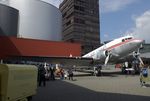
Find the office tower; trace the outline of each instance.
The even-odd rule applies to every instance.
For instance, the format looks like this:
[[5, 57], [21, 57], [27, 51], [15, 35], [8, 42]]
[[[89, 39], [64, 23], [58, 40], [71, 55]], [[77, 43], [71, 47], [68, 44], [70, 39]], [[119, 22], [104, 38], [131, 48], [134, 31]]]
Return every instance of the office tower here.
[[80, 43], [81, 43], [82, 49], [82, 54], [85, 54], [91, 51], [96, 48], [100, 45], [100, 34], [99, 27], [100, 29], [99, 22], [99, 1], [97, 0], [65, 0], [60, 4], [59, 9], [61, 10], [62, 14], [62, 18], [63, 34], [62, 36], [64, 41], [75, 43], [75, 42]]

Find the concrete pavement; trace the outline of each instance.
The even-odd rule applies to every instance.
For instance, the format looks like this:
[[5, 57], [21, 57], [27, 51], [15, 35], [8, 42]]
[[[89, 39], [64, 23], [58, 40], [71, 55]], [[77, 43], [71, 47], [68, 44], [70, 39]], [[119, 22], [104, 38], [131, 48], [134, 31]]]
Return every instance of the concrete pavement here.
[[147, 87], [145, 88], [140, 86], [139, 77], [140, 76], [124, 75], [116, 74], [112, 73], [112, 74], [101, 76], [103, 77], [85, 76], [79, 77], [81, 76], [74, 77], [74, 81], [64, 80], [48, 81], [46, 87], [39, 87], [37, 91], [37, 94], [33, 97], [33, 101], [132, 101], [130, 100], [139, 101], [149, 101], [150, 99], [150, 82], [146, 85]]

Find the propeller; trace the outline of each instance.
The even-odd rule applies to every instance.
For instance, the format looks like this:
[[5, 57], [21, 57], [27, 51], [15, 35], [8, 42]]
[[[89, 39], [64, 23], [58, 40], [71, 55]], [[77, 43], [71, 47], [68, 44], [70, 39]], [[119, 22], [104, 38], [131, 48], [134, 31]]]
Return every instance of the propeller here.
[[[138, 49], [138, 58], [141, 64], [144, 65], [144, 64], [140, 56], [140, 49]], [[143, 47], [141, 43], [141, 49]]]
[[105, 66], [106, 66], [109, 60], [110, 56], [110, 55], [109, 53], [105, 60]]
[[140, 56], [138, 56], [138, 60], [139, 59], [141, 64], [144, 65], [144, 64]]
[[135, 58], [139, 60], [142, 65], [144, 65], [144, 63], [141, 58], [140, 55], [139, 49], [138, 48], [138, 52], [134, 52], [133, 55]]
[[109, 51], [106, 50], [105, 53], [106, 57], [105, 60], [105, 64], [104, 65], [106, 66], [111, 56], [115, 56], [118, 57], [119, 55], [113, 52]]

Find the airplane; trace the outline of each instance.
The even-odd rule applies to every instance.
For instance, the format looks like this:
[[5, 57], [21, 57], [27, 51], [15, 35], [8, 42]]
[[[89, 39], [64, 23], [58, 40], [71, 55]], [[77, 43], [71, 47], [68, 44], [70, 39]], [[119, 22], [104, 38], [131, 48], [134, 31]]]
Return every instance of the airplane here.
[[[86, 58], [91, 58], [95, 61], [101, 61], [101, 63], [102, 63], [106, 66], [109, 60], [109, 62], [114, 62], [120, 60], [118, 59], [122, 59], [122, 58], [127, 56], [133, 52], [138, 51], [138, 50], [141, 46], [144, 41], [144, 40], [134, 38], [133, 36], [128, 36], [130, 35], [126, 36], [115, 39], [114, 40], [109, 42], [110, 43], [105, 44], [102, 46], [92, 51], [87, 54], [86, 54], [83, 56], [81, 57]], [[141, 62], [143, 63], [140, 57], [138, 57], [140, 61]]]

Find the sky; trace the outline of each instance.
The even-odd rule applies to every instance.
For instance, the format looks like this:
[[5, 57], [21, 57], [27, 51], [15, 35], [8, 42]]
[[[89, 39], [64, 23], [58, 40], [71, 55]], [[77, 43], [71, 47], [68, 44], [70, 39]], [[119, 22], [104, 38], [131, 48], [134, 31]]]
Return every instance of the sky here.
[[116, 38], [122, 36], [128, 35], [132, 35], [136, 37], [136, 38], [140, 38], [146, 40], [147, 43], [150, 43], [150, 36], [149, 38], [150, 32], [150, 0], [100, 0], [100, 24], [101, 40], [103, 41]]
[[[99, 0], [99, 2], [100, 8], [99, 6], [100, 12], [100, 36], [101, 42], [107, 41], [110, 40], [127, 35], [132, 35], [136, 37], [137, 38], [143, 39], [147, 42], [145, 43], [150, 43], [150, 36], [149, 38], [150, 32], [150, 0]], [[59, 4], [64, 0], [42, 0], [48, 2], [57, 7], [59, 7]]]

